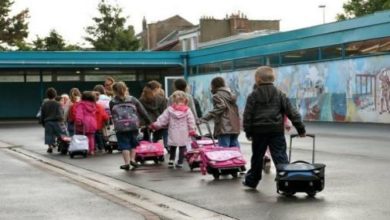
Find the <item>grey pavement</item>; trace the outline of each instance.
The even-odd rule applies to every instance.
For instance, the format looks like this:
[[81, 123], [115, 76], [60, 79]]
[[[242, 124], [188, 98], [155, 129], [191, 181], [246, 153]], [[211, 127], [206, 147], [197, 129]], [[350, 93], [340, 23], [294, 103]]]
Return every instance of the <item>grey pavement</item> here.
[[140, 220], [145, 218], [143, 216], [127, 208], [99, 196], [80, 186], [66, 178], [50, 172], [43, 170], [17, 158], [9, 154], [3, 147], [0, 151], [0, 219], [4, 220], [33, 219], [64, 219], [68, 220], [85, 219], [95, 219], [93, 220], [103, 219], [129, 219]]
[[[303, 193], [291, 198], [286, 198], [277, 194], [274, 179], [274, 171], [270, 174], [264, 175], [257, 191], [249, 191], [241, 186], [241, 178], [233, 179], [229, 176], [216, 182], [211, 175], [203, 176], [198, 172], [192, 172], [186, 167], [181, 170], [168, 169], [165, 164], [157, 166], [150, 164], [144, 166], [134, 172], [125, 172], [118, 169], [122, 162], [120, 154], [116, 153], [111, 155], [103, 154], [85, 159], [74, 159], [56, 154], [50, 155], [45, 154], [46, 148], [43, 144], [43, 129], [35, 124], [0, 124], [0, 140], [22, 146], [27, 149], [57, 160], [90, 170], [147, 189], [205, 208], [239, 219], [384, 219], [388, 219], [390, 215], [390, 193], [387, 186], [390, 179], [390, 174], [387, 169], [390, 165], [390, 125], [356, 124], [307, 123], [307, 132], [317, 134], [317, 150], [316, 161], [327, 164], [325, 190], [313, 198], [308, 198]], [[311, 160], [310, 140], [304, 139], [297, 139], [292, 160], [299, 159]], [[249, 162], [250, 156], [250, 144], [241, 136], [243, 154]]]

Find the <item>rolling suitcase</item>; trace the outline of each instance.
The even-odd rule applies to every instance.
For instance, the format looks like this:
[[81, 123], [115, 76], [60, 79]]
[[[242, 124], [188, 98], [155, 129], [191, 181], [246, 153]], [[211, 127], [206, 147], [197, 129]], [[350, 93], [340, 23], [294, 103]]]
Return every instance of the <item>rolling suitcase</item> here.
[[277, 187], [277, 192], [282, 193], [287, 196], [293, 195], [297, 192], [302, 192], [306, 193], [311, 197], [315, 196], [317, 192], [323, 191], [325, 184], [325, 164], [315, 163], [315, 134], [307, 134], [306, 137], [312, 138], [313, 142], [312, 163], [300, 160], [290, 163], [291, 159], [292, 143], [294, 138], [299, 137], [298, 133], [290, 136], [289, 160], [289, 164], [280, 164], [276, 165], [277, 174], [275, 179]]
[[141, 163], [142, 164], [146, 163], [144, 162], [150, 160], [154, 161], [155, 164], [159, 164], [159, 162], [164, 162], [164, 158], [165, 150], [164, 145], [158, 142], [155, 143], [150, 140], [153, 140], [152, 135], [149, 135], [150, 139], [149, 141], [145, 141], [145, 140], [139, 142], [139, 145], [135, 148], [136, 154], [136, 161]]
[[[246, 170], [245, 166], [246, 162], [241, 152], [239, 147], [222, 147], [217, 144], [213, 137], [211, 140], [213, 143], [212, 147], [206, 147], [200, 148], [200, 153], [201, 161], [200, 166], [202, 174], [206, 176], [206, 173], [213, 175], [214, 179], [218, 179], [222, 175], [231, 175], [235, 178], [238, 178], [238, 173]], [[206, 124], [209, 131], [211, 134], [210, 128], [208, 124]]]
[[[211, 132], [210, 128], [208, 127], [209, 133], [204, 135], [203, 136], [202, 131], [199, 126], [199, 125], [197, 125], [200, 136], [196, 136], [198, 137], [192, 139], [191, 145], [190, 149], [187, 149], [185, 156], [186, 160], [188, 163], [191, 171], [196, 168], [199, 168], [202, 161], [200, 154], [201, 149], [207, 147], [213, 147], [216, 143], [216, 141], [212, 139]], [[209, 125], [207, 123], [206, 126], [208, 126]]]

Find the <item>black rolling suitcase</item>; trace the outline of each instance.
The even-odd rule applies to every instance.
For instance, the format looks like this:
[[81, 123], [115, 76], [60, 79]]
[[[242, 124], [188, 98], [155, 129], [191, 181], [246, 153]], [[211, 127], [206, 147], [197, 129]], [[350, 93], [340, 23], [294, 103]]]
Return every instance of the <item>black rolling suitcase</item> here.
[[312, 163], [300, 160], [291, 163], [292, 140], [296, 137], [299, 137], [298, 133], [290, 136], [289, 163], [290, 164], [279, 164], [276, 166], [277, 174], [275, 179], [277, 186], [277, 192], [289, 196], [293, 195], [297, 192], [302, 192], [306, 193], [310, 196], [315, 196], [317, 192], [323, 191], [325, 184], [325, 165], [318, 163], [314, 163], [315, 157], [315, 134], [307, 134], [306, 137], [311, 137], [313, 141]]

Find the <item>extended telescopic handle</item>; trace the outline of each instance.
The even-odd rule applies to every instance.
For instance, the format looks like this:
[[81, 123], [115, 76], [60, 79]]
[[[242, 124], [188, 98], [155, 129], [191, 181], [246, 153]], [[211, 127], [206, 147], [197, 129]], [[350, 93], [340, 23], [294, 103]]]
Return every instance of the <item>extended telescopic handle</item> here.
[[[315, 134], [306, 134], [305, 137], [309, 137], [312, 138], [313, 142], [312, 161], [313, 165], [315, 161]], [[289, 163], [291, 162], [291, 158], [292, 146], [292, 142], [293, 138], [300, 137], [300, 135], [298, 134], [292, 134], [291, 136], [290, 134], [290, 138], [289, 155]]]
[[217, 146], [215, 142], [214, 137], [211, 131], [210, 125], [209, 125], [208, 121], [200, 121], [197, 123], [198, 129], [199, 130], [201, 135], [202, 135], [201, 130], [199, 126], [201, 124], [205, 124], [207, 128], [208, 133], [210, 134], [211, 138], [212, 141], [214, 146]]

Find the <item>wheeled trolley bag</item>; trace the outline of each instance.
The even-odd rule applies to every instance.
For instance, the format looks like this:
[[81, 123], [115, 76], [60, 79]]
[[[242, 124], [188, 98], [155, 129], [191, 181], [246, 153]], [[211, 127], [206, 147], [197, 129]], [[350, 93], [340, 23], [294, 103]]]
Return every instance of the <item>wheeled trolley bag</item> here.
[[308, 134], [305, 136], [313, 139], [312, 163], [300, 160], [290, 163], [291, 159], [292, 143], [294, 138], [299, 137], [298, 133], [290, 136], [289, 159], [289, 164], [280, 164], [276, 165], [277, 174], [275, 179], [277, 188], [277, 192], [289, 196], [293, 195], [297, 192], [302, 192], [306, 193], [310, 196], [315, 196], [319, 192], [323, 190], [325, 185], [325, 164], [315, 163], [315, 134]]
[[216, 143], [212, 136], [210, 127], [209, 127], [208, 123], [205, 123], [206, 126], [209, 133], [204, 135], [203, 136], [202, 131], [199, 126], [200, 125], [197, 125], [200, 136], [198, 136], [192, 139], [191, 145], [191, 149], [187, 149], [185, 156], [186, 160], [188, 163], [191, 171], [196, 168], [199, 168], [202, 161], [200, 154], [200, 152], [203, 148], [207, 148], [213, 147]]
[[149, 134], [150, 139], [149, 141], [145, 141], [145, 140], [139, 142], [139, 145], [135, 148], [136, 154], [136, 161], [141, 163], [142, 164], [149, 160], [154, 161], [155, 164], [159, 164], [160, 162], [164, 162], [164, 159], [165, 149], [162, 143], [157, 142], [155, 143], [151, 140], [153, 140], [152, 132], [150, 136]]

